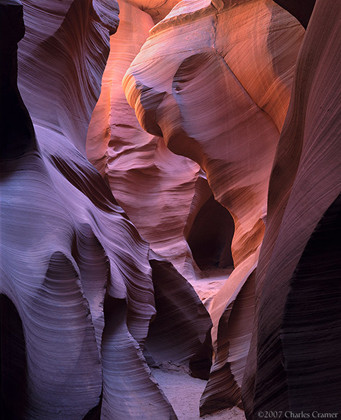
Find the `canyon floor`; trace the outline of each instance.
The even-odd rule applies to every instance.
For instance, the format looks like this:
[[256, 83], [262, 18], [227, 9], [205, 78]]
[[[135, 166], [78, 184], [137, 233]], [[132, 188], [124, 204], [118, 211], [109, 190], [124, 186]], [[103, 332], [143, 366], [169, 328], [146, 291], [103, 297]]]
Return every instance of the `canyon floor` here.
[[183, 371], [167, 371], [159, 369], [153, 369], [152, 374], [158, 382], [161, 388], [171, 404], [179, 420], [215, 419], [230, 420], [245, 420], [244, 412], [236, 407], [231, 409], [223, 410], [211, 415], [206, 415], [200, 418], [199, 413], [199, 401], [207, 381], [195, 378], [193, 378]]
[[[157, 369], [152, 369], [152, 373], [171, 404], [179, 420], [195, 420], [200, 419], [199, 412], [199, 406], [200, 398], [205, 388], [207, 381], [191, 377], [190, 375], [180, 368], [171, 365], [167, 368]], [[230, 274], [231, 270], [213, 270], [205, 273], [199, 278], [190, 281], [190, 282], [206, 306], [217, 291], [218, 291]], [[220, 411], [214, 414], [201, 417], [202, 419], [245, 420], [244, 412], [235, 406], [234, 408]]]

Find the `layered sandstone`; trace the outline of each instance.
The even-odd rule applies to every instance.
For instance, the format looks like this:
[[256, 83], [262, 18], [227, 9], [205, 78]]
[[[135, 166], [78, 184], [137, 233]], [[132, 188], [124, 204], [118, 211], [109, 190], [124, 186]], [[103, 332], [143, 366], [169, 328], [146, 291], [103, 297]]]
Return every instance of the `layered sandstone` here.
[[[340, 218], [341, 162], [340, 29], [341, 9], [337, 2], [318, 0], [309, 22], [315, 1], [267, 0], [164, 1], [120, 0], [120, 24], [118, 28], [118, 4], [108, 0], [24, 2], [25, 38], [19, 43], [19, 91], [17, 85], [17, 44], [24, 34], [21, 3], [16, 0], [0, 0], [0, 126], [1, 246], [0, 253], [1, 415], [5, 418], [51, 419], [176, 418], [175, 413], [148, 368], [178, 365], [200, 378], [210, 377], [201, 400], [201, 415], [237, 405], [244, 408], [247, 419], [254, 419], [266, 411], [310, 414], [339, 412], [341, 334], [340, 305]], [[187, 279], [202, 276], [206, 269], [234, 266], [233, 272], [215, 297], [207, 300], [213, 324], [213, 366], [209, 315]]]
[[228, 280], [212, 301], [210, 310], [213, 321], [213, 335], [215, 350], [215, 360], [207, 387], [202, 400], [202, 413], [241, 403], [240, 389], [251, 335], [254, 300], [254, 273], [264, 232], [268, 181], [279, 135], [288, 107], [295, 62], [304, 31], [300, 24], [287, 12], [271, 1], [246, 1], [235, 4], [228, 2], [183, 2], [175, 6], [166, 18], [153, 27], [147, 40], [125, 75], [123, 82], [127, 98], [143, 128], [152, 135], [162, 136], [168, 148], [176, 154], [186, 156], [199, 164], [204, 172], [215, 199], [230, 212], [234, 222], [234, 234], [232, 244], [232, 255], [235, 268]]
[[259, 410], [279, 410], [316, 416], [320, 413], [339, 413], [341, 409], [339, 395], [340, 383], [341, 319], [339, 310], [341, 297], [340, 281], [341, 275], [340, 257], [341, 163], [340, 151], [341, 113], [340, 70], [341, 58], [340, 51], [341, 33], [340, 29], [341, 7], [335, 2], [318, 0], [311, 17], [297, 63], [291, 102], [279, 142], [270, 180], [268, 206], [267, 228], [259, 260], [256, 279], [256, 313], [252, 341], [243, 388], [243, 401], [248, 419], [257, 418]]
[[153, 250], [169, 260], [183, 273], [193, 278], [193, 271], [196, 267], [192, 260], [191, 252], [184, 236], [184, 231], [191, 208], [199, 170], [198, 165], [186, 158], [177, 156], [169, 151], [160, 137], [148, 134], [141, 128], [133, 111], [126, 100], [122, 86], [122, 79], [130, 64], [139, 51], [154, 23], [149, 13], [153, 14], [147, 4], [143, 10], [130, 2], [120, 1], [120, 25], [116, 34], [111, 37], [111, 50], [103, 77], [101, 94], [93, 114], [87, 137], [87, 156], [108, 182], [115, 197], [144, 238], [149, 242]]
[[[22, 9], [20, 3], [0, 5], [1, 31], [7, 35], [1, 38], [1, 105], [1, 115], [9, 116], [1, 120], [1, 278], [0, 289], [2, 350], [1, 355], [1, 410], [6, 418], [52, 419], [91, 418], [137, 418], [142, 411], [150, 418], [174, 418], [174, 411], [152, 377], [143, 355], [144, 343], [149, 341], [150, 353], [161, 364], [166, 356], [160, 348], [158, 337], [172, 336], [174, 324], [183, 340], [172, 348], [172, 359], [187, 364], [192, 359], [191, 369], [207, 371], [209, 354], [198, 357], [210, 326], [209, 317], [194, 291], [167, 261], [150, 253], [149, 247], [117, 204], [106, 183], [84, 156], [86, 131], [99, 92], [101, 77], [109, 50], [109, 32], [113, 33], [118, 25], [117, 6], [114, 2], [96, 1], [58, 3], [51, 1], [38, 6], [35, 2], [25, 1], [24, 7], [26, 34], [19, 47], [19, 86], [28, 110], [25, 106], [16, 85], [17, 71], [16, 44], [23, 35]], [[176, 278], [173, 292], [182, 294], [181, 319], [175, 297], [168, 296], [161, 309], [168, 310], [169, 317], [156, 308], [170, 287], [165, 280], [165, 273]], [[150, 322], [154, 320], [154, 330], [149, 331]]]

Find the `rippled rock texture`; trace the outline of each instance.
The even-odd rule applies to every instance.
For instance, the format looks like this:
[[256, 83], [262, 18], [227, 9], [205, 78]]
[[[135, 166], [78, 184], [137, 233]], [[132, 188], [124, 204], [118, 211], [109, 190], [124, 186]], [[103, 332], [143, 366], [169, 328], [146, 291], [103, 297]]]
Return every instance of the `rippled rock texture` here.
[[280, 410], [316, 416], [316, 412], [323, 413], [341, 413], [341, 402], [339, 397], [340, 383], [341, 322], [340, 307], [341, 302], [340, 225], [341, 160], [340, 151], [341, 115], [340, 67], [341, 59], [341, 6], [335, 2], [318, 0], [311, 17], [297, 63], [291, 102], [279, 142], [270, 180], [268, 206], [267, 228], [259, 260], [256, 279], [256, 314], [252, 341], [243, 388], [243, 399], [248, 419], [258, 418], [258, 412], [265, 410]]
[[[192, 371], [208, 371], [209, 345], [202, 357], [202, 346], [211, 325], [208, 314], [193, 290], [169, 262], [153, 254], [117, 203], [100, 175], [84, 156], [86, 132], [99, 92], [101, 79], [109, 49], [109, 34], [117, 31], [117, 3], [110, 1], [46, 1], [42, 4], [25, 0], [24, 5], [25, 38], [19, 44], [19, 85], [27, 110], [17, 88], [17, 43], [24, 34], [21, 2], [0, 5], [1, 55], [1, 279], [0, 287], [1, 327], [1, 413], [5, 418], [50, 419], [101, 418], [139, 418], [142, 411], [147, 418], [174, 418], [173, 409], [151, 376], [143, 354], [144, 343], [148, 343], [148, 353], [159, 363], [170, 360], [191, 364]], [[182, 340], [172, 346], [172, 353], [167, 355], [161, 345], [170, 341], [175, 327]], [[172, 294], [167, 292], [174, 277]], [[176, 297], [178, 293], [182, 299], [180, 307]]]
[[205, 413], [227, 406], [241, 405], [241, 385], [251, 336], [254, 305], [254, 275], [265, 226], [268, 181], [279, 136], [288, 107], [295, 63], [304, 32], [302, 26], [286, 11], [271, 1], [246, 1], [235, 4], [230, 2], [197, 2], [178, 3], [166, 18], [153, 27], [147, 40], [129, 68], [123, 80], [126, 95], [142, 127], [153, 136], [162, 136], [168, 148], [176, 154], [185, 156], [198, 163], [207, 176], [207, 181], [216, 201], [229, 211], [234, 221], [234, 234], [232, 244], [232, 256], [235, 269], [224, 286], [213, 299], [210, 310], [213, 321], [213, 335], [215, 351], [215, 360], [207, 387], [202, 398], [201, 412]]
[[[191, 208], [196, 188], [200, 168], [196, 163], [186, 158], [175, 155], [168, 150], [160, 137], [146, 133], [139, 124], [134, 112], [126, 100], [122, 86], [122, 79], [130, 64], [139, 51], [155, 21], [156, 9], [151, 9], [151, 5], [146, 4], [143, 8], [137, 3], [120, 1], [120, 23], [117, 33], [111, 37], [111, 50], [103, 79], [101, 95], [94, 111], [88, 133], [87, 144], [87, 154], [89, 159], [108, 182], [115, 197], [138, 229], [140, 233], [151, 245], [152, 249], [175, 264], [178, 269], [188, 277], [192, 276], [196, 266], [192, 261], [191, 252], [184, 236], [184, 231], [188, 218], [195, 210]], [[166, 14], [160, 9], [161, 15], [157, 14], [159, 18]], [[170, 12], [172, 4], [167, 8]]]
[[[341, 8], [337, 1], [325, 0], [309, 1], [269, 0], [120, 1], [119, 6], [112, 0], [23, 1], [26, 35], [19, 45], [19, 91], [17, 85], [17, 44], [24, 34], [21, 3], [15, 0], [0, 1], [1, 107], [0, 117], [1, 253], [0, 313], [1, 329], [1, 413], [5, 418], [50, 419], [175, 418], [174, 411], [150, 373], [149, 366], [185, 365], [195, 376], [209, 379], [201, 400], [201, 415], [237, 405], [244, 408], [248, 420], [265, 411], [339, 412], [341, 322], [340, 317], [340, 143], [340, 30]], [[200, 278], [207, 269], [234, 267], [231, 275], [209, 304], [213, 329], [207, 311], [186, 279]]]
[[[226, 227], [222, 225], [222, 219], [231, 219], [230, 214], [214, 200], [211, 190], [207, 183], [206, 176], [197, 163], [185, 157], [174, 154], [168, 149], [160, 136], [147, 133], [142, 129], [134, 112], [128, 104], [122, 86], [122, 80], [129, 66], [148, 37], [149, 30], [169, 12], [176, 2], [155, 3], [125, 1], [120, 0], [120, 23], [117, 33], [111, 37], [111, 50], [103, 77], [101, 95], [92, 116], [87, 138], [87, 155], [89, 159], [107, 181], [115, 197], [144, 238], [148, 241], [154, 251], [171, 261], [186, 278], [191, 279], [200, 274], [200, 270], [231, 267], [232, 263], [230, 252], [231, 235], [227, 234], [233, 229], [233, 220]], [[202, 243], [212, 242], [210, 246], [204, 249]], [[209, 223], [210, 231], [205, 228]], [[212, 249], [209, 254], [207, 248]]]

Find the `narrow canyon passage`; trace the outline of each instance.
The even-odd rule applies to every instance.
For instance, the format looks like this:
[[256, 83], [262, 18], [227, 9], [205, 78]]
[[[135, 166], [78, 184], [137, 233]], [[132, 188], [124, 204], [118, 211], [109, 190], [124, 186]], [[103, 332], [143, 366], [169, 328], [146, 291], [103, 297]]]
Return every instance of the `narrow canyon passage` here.
[[89, 0], [0, 0], [0, 420], [180, 420], [217, 419], [228, 420], [341, 418], [340, 218], [341, 174], [341, 3], [334, 0]]

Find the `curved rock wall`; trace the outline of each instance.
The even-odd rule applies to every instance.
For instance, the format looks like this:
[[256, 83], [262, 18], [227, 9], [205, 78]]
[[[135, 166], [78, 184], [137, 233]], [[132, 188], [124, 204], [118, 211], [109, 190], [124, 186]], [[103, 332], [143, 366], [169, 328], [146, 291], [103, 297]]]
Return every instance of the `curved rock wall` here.
[[[268, 181], [279, 135], [287, 111], [295, 62], [304, 31], [297, 21], [288, 13], [271, 1], [248, 1], [235, 4], [228, 2], [183, 2], [175, 6], [167, 17], [155, 26], [125, 75], [123, 82], [128, 101], [133, 108], [142, 127], [151, 134], [162, 136], [168, 148], [177, 154], [186, 156], [197, 162], [205, 172], [215, 199], [229, 211], [233, 218], [235, 227], [232, 245], [232, 254], [235, 269], [226, 283], [213, 299], [210, 310], [213, 321], [213, 337], [215, 349], [215, 360], [208, 385], [202, 400], [202, 413], [213, 411], [220, 407], [241, 404], [240, 390], [251, 334], [254, 281], [253, 271], [256, 266], [264, 231]], [[229, 384], [222, 389], [222, 381]]]
[[34, 123], [44, 125], [48, 122], [50, 128], [60, 131], [71, 140], [83, 154], [85, 147], [85, 136], [91, 114], [99, 94], [101, 77], [109, 50], [108, 39], [108, 32], [116, 31], [118, 23], [118, 4], [111, 1], [107, 13], [105, 7], [109, 5], [109, 1], [95, 1], [87, 0], [83, 2], [70, 0], [57, 3], [51, 0], [38, 4], [33, 1], [24, 1], [26, 35], [21, 43], [18, 56], [19, 62], [19, 87]]
[[270, 180], [267, 227], [258, 266], [256, 281], [256, 315], [252, 341], [243, 388], [243, 399], [248, 419], [257, 418], [257, 413], [263, 409], [310, 413], [340, 412], [341, 408], [338, 395], [340, 387], [339, 362], [341, 321], [339, 308], [341, 295], [340, 284], [340, 202], [341, 180], [340, 135], [341, 126], [340, 66], [340, 28], [341, 6], [331, 1], [317, 1], [304, 40], [298, 59], [291, 102], [278, 146]]
[[[87, 142], [87, 154], [89, 159], [107, 180], [115, 197], [138, 229], [143, 238], [149, 242], [153, 250], [175, 264], [178, 270], [189, 278], [193, 277], [193, 270], [197, 269], [192, 259], [190, 250], [184, 236], [184, 231], [190, 212], [195, 192], [199, 169], [198, 165], [186, 158], [175, 155], [168, 150], [160, 137], [149, 134], [142, 130], [133, 111], [127, 102], [122, 87], [122, 79], [127, 69], [145, 41], [154, 23], [151, 16], [155, 17], [158, 6], [154, 5], [155, 9], [151, 9], [151, 5], [142, 6], [131, 2], [120, 1], [120, 25], [116, 34], [111, 37], [111, 50], [103, 79], [101, 95], [94, 111], [88, 133]], [[159, 16], [165, 16], [162, 7]]]
[[[27, 33], [19, 48], [19, 82], [28, 113], [16, 86], [16, 43], [23, 34], [21, 4], [0, 6], [2, 30], [14, 37], [1, 38], [2, 80], [1, 88], [15, 113], [9, 121], [1, 120], [6, 135], [1, 157], [1, 337], [1, 362], [13, 367], [11, 376], [1, 369], [1, 412], [6, 419], [21, 416], [28, 419], [115, 418], [137, 418], [142, 411], [150, 418], [174, 418], [174, 411], [152, 377], [142, 352], [147, 337], [157, 343], [157, 333], [149, 333], [149, 324], [154, 317], [165, 334], [172, 331], [174, 315], [170, 314], [169, 319], [156, 316], [155, 299], [163, 295], [165, 286], [161, 283], [156, 295], [153, 287], [160, 282], [158, 274], [152, 274], [150, 250], [114, 199], [106, 183], [84, 156], [86, 131], [99, 89], [109, 45], [109, 31], [116, 31], [118, 6], [110, 2], [46, 2], [42, 5], [28, 1], [24, 3], [24, 17]], [[185, 363], [200, 350], [210, 327], [208, 314], [190, 287], [181, 291], [190, 308], [197, 307], [196, 314], [183, 307], [185, 322], [177, 324], [186, 344], [174, 347], [173, 357]], [[18, 396], [14, 393], [13, 381], [24, 384]], [[8, 333], [8, 317], [13, 317], [13, 333]], [[160, 259], [159, 267], [170, 264]], [[1, 101], [2, 109], [6, 108], [6, 102]], [[23, 371], [27, 380], [21, 382]], [[27, 127], [18, 131], [17, 126]]]
[[[0, 265], [1, 415], [5, 418], [52, 419], [176, 418], [175, 413], [146, 365], [161, 367], [173, 363], [189, 366], [193, 376], [209, 379], [201, 400], [201, 415], [237, 405], [244, 408], [247, 419], [259, 418], [259, 412], [275, 411], [335, 413], [339, 407], [340, 371], [340, 217], [341, 164], [339, 151], [340, 125], [340, 6], [331, 0], [318, 0], [311, 16], [314, 0], [303, 2], [259, 0], [227, 1], [120, 1], [120, 25], [116, 34], [119, 5], [108, 0], [24, 2], [25, 37], [19, 44], [19, 86], [24, 102], [17, 87], [17, 43], [24, 35], [21, 2], [9, 0], [0, 3], [1, 107], [0, 117], [1, 255]], [[209, 315], [188, 281], [211, 265], [222, 267], [233, 263], [233, 272], [213, 299], [207, 300], [213, 325], [213, 359]], [[107, 59], [100, 98], [95, 108]], [[306, 33], [289, 11], [308, 29]]]

